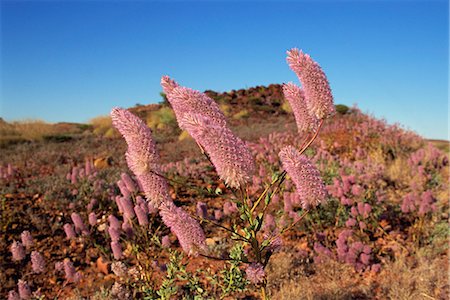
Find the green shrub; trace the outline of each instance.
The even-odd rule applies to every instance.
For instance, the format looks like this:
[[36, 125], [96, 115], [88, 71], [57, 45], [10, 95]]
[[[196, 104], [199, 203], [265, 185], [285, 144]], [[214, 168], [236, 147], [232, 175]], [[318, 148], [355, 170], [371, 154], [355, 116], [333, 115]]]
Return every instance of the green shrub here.
[[336, 104], [338, 105], [335, 105], [336, 112], [343, 115], [348, 113], [349, 111], [349, 107], [345, 105], [341, 104]]

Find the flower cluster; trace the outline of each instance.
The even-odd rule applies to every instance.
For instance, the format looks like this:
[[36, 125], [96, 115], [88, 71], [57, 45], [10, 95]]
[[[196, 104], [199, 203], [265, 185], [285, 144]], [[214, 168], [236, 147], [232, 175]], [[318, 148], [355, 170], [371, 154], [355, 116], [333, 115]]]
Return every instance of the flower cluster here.
[[[113, 124], [121, 133], [129, 146], [126, 155], [128, 165], [135, 175], [152, 206], [158, 208], [163, 221], [177, 237], [184, 251], [191, 255], [195, 255], [200, 251], [206, 251], [205, 236], [198, 222], [191, 217], [182, 209], [176, 206], [169, 197], [167, 184], [161, 173], [159, 161], [159, 156], [149, 128], [137, 117], [131, 113], [123, 109], [115, 108], [111, 113]], [[142, 204], [137, 204], [134, 208], [128, 198], [119, 199], [125, 217], [129, 219], [138, 214], [138, 223], [143, 224], [148, 222], [144, 215], [149, 212], [149, 208]], [[111, 246], [115, 259], [120, 259], [122, 256], [122, 252], [119, 242], [116, 240], [120, 234], [119, 229], [115, 227], [115, 230], [111, 230], [110, 234], [113, 240]], [[122, 230], [129, 235], [133, 234], [131, 225], [126, 220], [122, 225]], [[124, 181], [122, 189], [128, 189], [126, 182], [128, 179]], [[127, 185], [132, 185], [129, 181]]]
[[309, 112], [318, 119], [323, 119], [334, 113], [334, 109], [333, 98], [329, 84], [325, 74], [319, 65], [307, 54], [294, 48], [288, 51], [287, 61], [290, 67], [297, 75], [303, 87], [307, 107]]
[[147, 198], [156, 208], [163, 202], [170, 201], [167, 184], [164, 178], [161, 177], [161, 171], [159, 163], [159, 156], [157, 152], [155, 144], [152, 137], [151, 130], [137, 117], [128, 111], [120, 108], [116, 108], [112, 110], [111, 115], [113, 124], [123, 136], [128, 145], [128, 149], [126, 153], [126, 158], [128, 166], [135, 175], [143, 188]]
[[327, 195], [324, 184], [320, 176], [320, 172], [316, 168], [306, 156], [302, 155], [292, 146], [287, 146], [281, 150], [279, 155], [284, 168], [291, 177], [297, 188], [302, 204], [303, 208], [308, 209], [316, 206], [324, 202]]

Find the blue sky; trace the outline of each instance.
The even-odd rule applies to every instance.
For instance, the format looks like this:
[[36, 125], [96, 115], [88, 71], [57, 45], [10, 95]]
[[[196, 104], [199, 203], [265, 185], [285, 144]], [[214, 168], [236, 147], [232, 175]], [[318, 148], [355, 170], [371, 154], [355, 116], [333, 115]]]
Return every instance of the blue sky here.
[[96, 116], [108, 114], [113, 106], [129, 107], [137, 103], [146, 104], [160, 101], [160, 76], [167, 74], [176, 79], [180, 84], [200, 90], [210, 89], [221, 91], [297, 80], [284, 61], [286, 49], [297, 47], [310, 54], [324, 69], [330, 82], [336, 102], [350, 105], [357, 103], [362, 110], [387, 119], [389, 123], [399, 123], [429, 138], [448, 139], [448, 1], [442, 1], [271, 1], [265, 2], [247, 1], [9, 1], [1, 0], [1, 85], [0, 116], [8, 121], [29, 118], [37, 118], [52, 122], [64, 121], [85, 122]]

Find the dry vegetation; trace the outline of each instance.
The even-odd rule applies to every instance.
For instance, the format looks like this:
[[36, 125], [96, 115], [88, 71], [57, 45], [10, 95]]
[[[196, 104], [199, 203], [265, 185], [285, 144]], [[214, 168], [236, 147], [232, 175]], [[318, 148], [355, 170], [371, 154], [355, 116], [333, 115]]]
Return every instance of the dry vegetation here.
[[[324, 128], [308, 155], [314, 158], [327, 185], [343, 187], [345, 178], [352, 175], [356, 178], [352, 185], [359, 185], [365, 192], [360, 196], [345, 194], [355, 202], [370, 203], [373, 207], [370, 219], [357, 219], [366, 222], [366, 230], [353, 226], [355, 234], [352, 238], [371, 246], [372, 254], [369, 266], [359, 269], [337, 257], [337, 242], [339, 235], [348, 228], [345, 223], [351, 215], [349, 205], [341, 203], [342, 199], [330, 192], [329, 204], [306, 218], [305, 223], [297, 226], [293, 232], [284, 236], [282, 250], [274, 255], [267, 269], [270, 293], [273, 299], [448, 299], [448, 222], [449, 194], [448, 141], [432, 141], [436, 146], [447, 153], [437, 150], [420, 137], [363, 114], [357, 108], [341, 110]], [[109, 117], [103, 116], [91, 120], [90, 125], [70, 124], [46, 124], [42, 122], [0, 123], [0, 140], [2, 144], [0, 166], [13, 165], [15, 174], [1, 179], [0, 254], [0, 298], [5, 299], [8, 291], [16, 287], [18, 279], [26, 278], [34, 291], [38, 290], [48, 298], [73, 299], [118, 299], [110, 294], [113, 283], [122, 280], [110, 270], [113, 259], [107, 235], [92, 227], [90, 235], [98, 240], [80, 236], [71, 240], [65, 238], [63, 224], [71, 222], [70, 213], [78, 212], [87, 220], [87, 204], [94, 198], [99, 201], [93, 210], [98, 214], [99, 224], [105, 224], [108, 214], [120, 215], [112, 198], [120, 194], [116, 182], [127, 169], [124, 158], [126, 146], [113, 129]], [[222, 209], [224, 200], [218, 195], [205, 192], [221, 187], [226, 197], [232, 193], [223, 187], [194, 142], [177, 127], [169, 107], [162, 104], [132, 108], [153, 130], [168, 177], [187, 184], [173, 184], [170, 192], [177, 203], [194, 215], [196, 203], [201, 200], [207, 204], [209, 214]], [[242, 138], [251, 141], [260, 163], [266, 167], [256, 177], [266, 179], [277, 166], [278, 148], [287, 143], [300, 143], [289, 108], [280, 100], [279, 86], [272, 85], [269, 89], [256, 88], [220, 94], [208, 91], [226, 112], [234, 131]], [[45, 274], [33, 275], [29, 261], [13, 262], [9, 248], [13, 240], [19, 240], [22, 230], [29, 230], [36, 241], [35, 249], [43, 253], [50, 266]], [[158, 278], [166, 275], [164, 268], [168, 263], [168, 251], [150, 245], [138, 258], [132, 255], [141, 244], [124, 240], [126, 266], [143, 268], [156, 262]], [[403, 212], [401, 208], [405, 196], [414, 190], [432, 192], [434, 208], [421, 215], [417, 211]], [[54, 271], [54, 263], [69, 257], [84, 276], [80, 284], [66, 283], [64, 277]], [[93, 178], [81, 178], [76, 184], [66, 177], [76, 167], [83, 170], [86, 160], [102, 162]], [[213, 253], [218, 254], [227, 249], [228, 237], [224, 232], [214, 237], [212, 227], [203, 223]], [[221, 263], [197, 259], [184, 260], [192, 271], [219, 270]], [[157, 217], [152, 217], [152, 231], [160, 236], [169, 234], [174, 248], [180, 247]], [[228, 299], [255, 299], [255, 288], [247, 285], [247, 290]], [[136, 299], [143, 298], [142, 280], [129, 282]], [[321, 257], [315, 247], [318, 242], [331, 251], [329, 257]], [[270, 213], [279, 217], [284, 209], [282, 196], [279, 205]], [[232, 217], [225, 217], [220, 222], [229, 227]], [[372, 271], [371, 265], [381, 265], [380, 272]], [[202, 192], [192, 189], [193, 184], [199, 186]], [[101, 184], [103, 188], [97, 191], [93, 187]]]

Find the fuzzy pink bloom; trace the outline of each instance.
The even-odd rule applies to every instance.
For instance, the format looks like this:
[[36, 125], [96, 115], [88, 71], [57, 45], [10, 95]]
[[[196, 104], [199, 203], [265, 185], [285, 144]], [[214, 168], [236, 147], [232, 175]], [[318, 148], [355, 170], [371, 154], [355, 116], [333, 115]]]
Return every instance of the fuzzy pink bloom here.
[[170, 201], [170, 197], [166, 180], [157, 174], [162, 174], [159, 162], [159, 156], [157, 152], [155, 144], [152, 137], [151, 130], [147, 127], [143, 121], [125, 109], [118, 108], [114, 108], [111, 113], [112, 120], [113, 124], [123, 136], [129, 146], [126, 154], [126, 158], [128, 166], [140, 183], [148, 200], [157, 208], [163, 202]]
[[123, 197], [120, 200], [123, 210], [123, 212], [125, 219], [132, 219], [135, 215], [134, 211], [133, 204], [129, 198]]
[[128, 189], [124, 182], [122, 180], [118, 180], [120, 181], [117, 181], [117, 186], [118, 186], [120, 191], [124, 198], [130, 198], [131, 194], [131, 193]]
[[306, 133], [310, 131], [314, 131], [318, 125], [318, 121], [316, 117], [309, 112], [305, 98], [304, 93], [302, 89], [296, 85], [292, 83], [287, 84], [283, 85], [283, 92], [284, 96], [289, 103], [293, 111], [299, 133]]
[[306, 156], [302, 155], [292, 146], [287, 146], [280, 151], [279, 156], [282, 162], [284, 168], [295, 184], [304, 209], [314, 207], [325, 201], [327, 195], [325, 186], [320, 176], [320, 173], [310, 160]]
[[65, 277], [68, 282], [78, 283], [81, 279], [81, 274], [78, 272], [77, 272], [72, 263], [69, 259], [64, 259], [64, 267]]
[[97, 218], [95, 212], [91, 212], [88, 217], [89, 224], [92, 226], [95, 226], [97, 223]]
[[76, 232], [80, 232], [84, 235], [90, 234], [80, 215], [74, 212], [74, 213], [71, 214], [71, 218], [74, 224], [75, 228]]
[[199, 223], [183, 210], [172, 203], [166, 203], [160, 207], [160, 214], [165, 225], [168, 226], [177, 237], [183, 250], [189, 255], [196, 255], [200, 251], [205, 252], [207, 249], [205, 241], [205, 235]]
[[368, 265], [370, 261], [371, 258], [370, 255], [363, 253], [360, 254], [360, 258], [361, 262], [365, 265]]
[[74, 228], [72, 224], [65, 224], [63, 227], [67, 238], [70, 239], [75, 238], [76, 236], [76, 232], [75, 234]]
[[163, 76], [161, 79], [161, 85], [165, 94], [170, 94], [173, 90], [174, 89], [179, 86], [177, 83], [168, 76]]
[[198, 143], [204, 147], [216, 169], [221, 179], [229, 186], [233, 188], [237, 188], [251, 179], [255, 169], [254, 160], [252, 155], [248, 147], [241, 139], [236, 136], [226, 127], [219, 126], [211, 119], [199, 114], [192, 114], [185, 117], [181, 122], [189, 133]]
[[307, 103], [308, 110], [318, 118], [316, 119], [323, 119], [327, 117], [335, 111], [333, 103], [333, 98], [327, 77], [317, 62], [316, 62], [307, 54], [294, 48], [288, 51], [287, 61], [290, 67], [297, 75], [302, 85]]
[[118, 260], [122, 258], [122, 248], [119, 242], [111, 242], [111, 248], [113, 252], [114, 259]]
[[121, 175], [121, 179], [122, 181], [125, 185], [129, 192], [135, 192], [137, 189], [135, 184], [131, 178], [127, 173], [122, 173]]
[[115, 228], [111, 226], [109, 226], [108, 229], [108, 234], [109, 234], [112, 241], [119, 241], [121, 232], [121, 229], [119, 228]]
[[33, 251], [31, 254], [32, 269], [34, 273], [41, 273], [45, 271], [45, 261], [43, 256], [37, 251]]
[[10, 292], [9, 290], [8, 296], [8, 300], [20, 300], [20, 296], [19, 295], [16, 291], [12, 290]]
[[129, 220], [125, 220], [122, 224], [122, 228], [123, 232], [130, 238], [133, 237], [134, 233], [132, 225]]
[[220, 109], [218, 104], [212, 99], [205, 94], [189, 88], [179, 86], [167, 93], [167, 97], [175, 113], [176, 118], [180, 127], [184, 130], [186, 130], [185, 124], [181, 122], [185, 116], [195, 113], [210, 119], [216, 126], [226, 127], [226, 118]]
[[109, 223], [110, 227], [118, 229], [121, 228], [121, 222], [113, 215], [109, 215], [108, 218]]
[[33, 246], [34, 242], [33, 243], [33, 239], [29, 231], [23, 231], [21, 234], [21, 240], [23, 245], [28, 249]]
[[19, 241], [15, 241], [11, 244], [10, 248], [12, 256], [12, 259], [15, 261], [20, 261], [24, 259], [26, 254], [25, 255], [25, 250], [22, 244], [23, 243], [17, 242]]
[[254, 284], [258, 284], [264, 281], [266, 275], [264, 269], [262, 265], [258, 263], [252, 263], [245, 269], [247, 279]]
[[20, 299], [30, 299], [32, 295], [31, 292], [30, 288], [27, 283], [26, 281], [19, 279], [18, 284], [18, 288]]
[[97, 200], [93, 198], [93, 200], [92, 198], [86, 208], [89, 212], [93, 210], [93, 209], [98, 203], [98, 201]]
[[141, 206], [137, 205], [134, 207], [134, 211], [137, 217], [139, 225], [144, 226], [148, 225], [148, 218], [147, 213], [143, 210]]
[[345, 223], [346, 227], [352, 227], [356, 225], [356, 220], [352, 218], [349, 218]]

